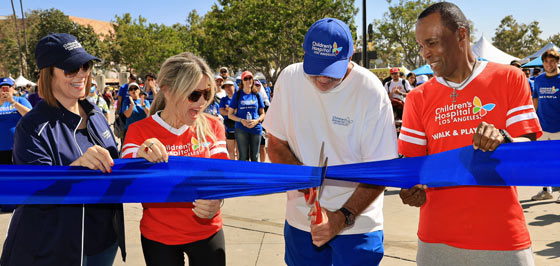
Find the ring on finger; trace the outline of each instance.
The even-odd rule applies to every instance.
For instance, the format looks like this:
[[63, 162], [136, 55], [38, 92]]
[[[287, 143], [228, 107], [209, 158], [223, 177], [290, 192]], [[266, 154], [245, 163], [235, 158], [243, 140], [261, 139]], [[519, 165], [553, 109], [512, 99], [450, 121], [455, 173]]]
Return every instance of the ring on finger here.
[[154, 142], [150, 142], [150, 144], [148, 144], [144, 150], [145, 152], [149, 152], [147, 151], [152, 147], [150, 146], [154, 145]]
[[213, 217], [214, 215], [211, 211], [208, 217], [208, 219], [214, 218]]

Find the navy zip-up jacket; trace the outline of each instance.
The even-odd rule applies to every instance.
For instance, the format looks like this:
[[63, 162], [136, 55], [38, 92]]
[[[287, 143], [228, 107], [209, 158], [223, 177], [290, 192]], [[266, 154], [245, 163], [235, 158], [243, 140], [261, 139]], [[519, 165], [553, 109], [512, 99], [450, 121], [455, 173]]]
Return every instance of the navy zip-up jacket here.
[[[5, 266], [45, 265], [76, 266], [81, 264], [84, 244], [83, 234], [84, 212], [88, 205], [21, 205], [14, 212], [3, 249], [0, 265]], [[18, 122], [15, 132], [13, 155], [14, 164], [51, 165], [69, 165], [83, 154], [76, 140], [75, 133], [82, 119], [80, 116], [69, 111], [61, 105], [57, 108], [48, 105], [46, 101], [41, 101]], [[108, 150], [113, 158], [118, 158], [118, 148], [112, 132], [105, 118], [99, 109], [86, 100], [80, 100], [79, 104], [88, 115], [87, 130], [94, 143]], [[106, 204], [105, 206], [113, 213], [111, 222], [116, 233], [123, 261], [126, 255], [125, 247], [123, 209], [122, 204]]]

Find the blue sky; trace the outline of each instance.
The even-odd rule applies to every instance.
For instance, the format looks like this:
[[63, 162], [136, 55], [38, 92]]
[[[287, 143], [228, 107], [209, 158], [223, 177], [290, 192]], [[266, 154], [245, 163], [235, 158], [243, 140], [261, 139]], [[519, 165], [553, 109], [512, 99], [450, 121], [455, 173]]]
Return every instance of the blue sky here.
[[[180, 0], [137, 0], [133, 1], [123, 0], [101, 0], [87, 1], [65, 0], [23, 0], [24, 10], [56, 8], [61, 10], [68, 15], [106, 21], [113, 20], [116, 14], [121, 15], [125, 13], [130, 13], [134, 19], [141, 15], [150, 22], [171, 25], [175, 23], [184, 23], [188, 13], [195, 8], [199, 14], [205, 14], [215, 1], [207, 0], [190, 1]], [[474, 22], [476, 40], [483, 34], [490, 41], [501, 19], [508, 15], [513, 15], [518, 22], [527, 24], [534, 20], [538, 21], [542, 31], [541, 38], [546, 38], [560, 31], [557, 18], [560, 5], [558, 1], [548, 0], [538, 1], [538, 5], [531, 1], [509, 0], [471, 0], [451, 0], [450, 2], [456, 3], [470, 20]], [[388, 11], [388, 3], [384, 0], [367, 0], [366, 4], [367, 10], [367, 20], [369, 24], [375, 19], [381, 19], [384, 12]], [[356, 0], [354, 5], [360, 9], [355, 19], [358, 30], [358, 35], [361, 35], [362, 11], [362, 0]], [[12, 15], [11, 5], [7, 0], [0, 7], [0, 15]], [[20, 13], [19, 1], [14, 1], [16, 13]]]

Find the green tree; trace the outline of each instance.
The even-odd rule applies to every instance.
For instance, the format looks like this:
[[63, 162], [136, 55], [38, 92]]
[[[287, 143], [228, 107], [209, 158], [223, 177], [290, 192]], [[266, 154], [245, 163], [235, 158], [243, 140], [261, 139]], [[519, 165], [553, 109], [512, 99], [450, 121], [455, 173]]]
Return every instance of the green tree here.
[[32, 69], [36, 70], [36, 65], [34, 51], [39, 40], [50, 33], [66, 33], [74, 35], [88, 53], [103, 59], [106, 55], [99, 37], [90, 26], [85, 27], [70, 20], [68, 16], [61, 11], [56, 9], [50, 9], [46, 10], [35, 10], [27, 17], [32, 18], [37, 21], [32, 26], [30, 32], [29, 39], [30, 53], [33, 53], [28, 58], [28, 64]]
[[354, 17], [357, 12], [353, 5], [354, 0], [302, 0], [298, 1], [290, 0], [219, 0], [206, 15], [201, 25], [204, 34], [199, 43], [199, 50], [212, 67], [229, 66], [235, 69], [246, 69], [262, 72], [268, 80], [275, 81], [281, 70], [290, 64], [301, 61], [303, 57], [302, 45], [305, 34], [310, 26], [317, 20], [327, 17], [334, 17], [346, 22], [355, 34]]
[[141, 16], [137, 19], [132, 19], [129, 13], [125, 13], [122, 17], [116, 16], [113, 26], [115, 30], [104, 41], [109, 50], [110, 61], [119, 64], [123, 64], [133, 72], [142, 75], [148, 72], [158, 72], [160, 67], [164, 60], [171, 56], [179, 53], [185, 50], [186, 46], [184, 41], [182, 41], [180, 31], [180, 25], [175, 25], [171, 27], [161, 24], [147, 23], [146, 19]]
[[434, 3], [432, 0], [415, 0], [411, 1], [405, 0], [400, 0], [395, 5], [391, 5], [393, 1], [387, 0], [389, 4], [389, 10], [385, 12], [382, 19], [375, 19], [373, 22], [373, 35], [369, 39], [373, 41], [375, 51], [376, 50], [379, 58], [388, 65], [393, 66], [405, 65], [413, 69], [421, 66], [424, 62], [421, 57], [420, 50], [415, 37], [415, 26], [418, 15], [427, 7]]
[[15, 28], [13, 24], [13, 16], [12, 18], [0, 21], [0, 77], [6, 77], [12, 74], [18, 73], [20, 70], [20, 63], [17, 44], [16, 39], [16, 33]]
[[546, 43], [552, 42], [554, 44], [558, 46], [560, 45], [560, 33], [556, 33], [558, 34], [555, 34], [549, 37], [546, 41]]
[[505, 52], [516, 57], [522, 58], [531, 54], [539, 50], [543, 46], [543, 41], [539, 36], [542, 32], [539, 27], [538, 22], [534, 21], [529, 24], [518, 23], [512, 15], [508, 15], [501, 20], [500, 24], [496, 30], [495, 35], [493, 38], [493, 45]]
[[[34, 79], [38, 71], [36, 66], [34, 50], [39, 40], [50, 33], [68, 33], [74, 35], [86, 50], [93, 55], [102, 58], [105, 56], [105, 50], [97, 35], [90, 26], [84, 27], [70, 20], [68, 16], [61, 11], [56, 9], [49, 9], [47, 10], [33, 10], [26, 14], [26, 21], [28, 41], [28, 53], [24, 53], [26, 70], [24, 72], [28, 73], [28, 78]], [[0, 51], [3, 65], [9, 73], [19, 73], [15, 68], [19, 68], [19, 62], [13, 59], [18, 58], [17, 47], [14, 47], [15, 43], [15, 31], [13, 23], [9, 24], [4, 22], [0, 24], [2, 31], [0, 35]]]

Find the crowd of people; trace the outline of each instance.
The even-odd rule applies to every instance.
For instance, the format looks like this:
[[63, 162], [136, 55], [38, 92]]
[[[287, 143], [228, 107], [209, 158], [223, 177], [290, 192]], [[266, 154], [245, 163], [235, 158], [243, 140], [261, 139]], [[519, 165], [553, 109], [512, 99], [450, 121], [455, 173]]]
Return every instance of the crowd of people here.
[[[442, 1], [430, 6], [419, 15], [416, 25], [416, 37], [424, 58], [434, 71], [435, 77], [405, 75], [397, 68], [390, 69], [391, 77], [383, 83], [373, 73], [350, 60], [355, 50], [350, 29], [343, 21], [332, 18], [319, 19], [308, 30], [303, 41], [304, 59], [283, 69], [276, 82], [273, 94], [268, 82], [256, 79], [251, 71], [243, 71], [239, 85], [229, 76], [230, 71], [223, 66], [216, 76], [202, 57], [186, 52], [172, 56], [162, 64], [158, 74], [147, 73], [141, 86], [136, 75], [130, 75], [128, 82], [116, 90], [106, 87], [101, 91], [92, 79], [91, 69], [98, 58], [86, 52], [73, 35], [53, 32], [38, 42], [34, 55], [40, 71], [37, 91], [43, 100], [32, 102], [32, 92], [17, 94], [12, 79], [0, 78], [0, 128], [6, 137], [0, 143], [0, 163], [80, 166], [110, 174], [116, 158], [141, 158], [154, 163], [165, 163], [171, 155], [264, 162], [268, 156], [273, 163], [316, 166], [322, 148], [331, 165], [423, 156], [471, 145], [482, 152], [493, 151], [502, 143], [560, 139], [560, 106], [556, 93], [560, 87], [559, 54], [553, 49], [542, 54], [544, 73], [532, 79], [514, 62], [509, 66], [479, 60], [471, 53], [469, 22], [457, 5]], [[471, 186], [431, 188], [419, 184], [399, 192], [404, 204], [420, 208], [417, 265], [534, 265], [530, 238], [515, 187], [493, 187]], [[385, 187], [326, 179], [320, 197], [309, 196], [311, 190], [288, 191], [285, 229], [285, 262], [289, 265], [378, 265], [383, 257], [383, 198]], [[122, 204], [80, 204], [76, 205], [19, 205], [14, 211], [0, 261], [0, 265], [112, 265], [119, 248], [124, 261], [126, 257]], [[143, 203], [143, 214], [140, 224], [142, 250], [147, 265], [184, 265], [184, 253], [191, 265], [226, 265], [226, 249], [221, 211], [224, 200], [198, 200], [193, 202], [173, 203]], [[546, 186], [532, 200], [552, 199], [552, 188]], [[108, 120], [114, 109], [115, 121], [112, 129]], [[448, 135], [442, 133], [460, 130], [467, 133]]]

